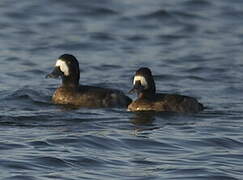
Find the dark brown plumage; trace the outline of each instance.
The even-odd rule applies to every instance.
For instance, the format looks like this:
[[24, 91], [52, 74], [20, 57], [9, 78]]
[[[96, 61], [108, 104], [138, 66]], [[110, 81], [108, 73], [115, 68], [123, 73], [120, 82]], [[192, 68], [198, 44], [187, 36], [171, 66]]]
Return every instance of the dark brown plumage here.
[[128, 110], [133, 111], [158, 111], [173, 112], [194, 113], [198, 112], [203, 110], [203, 105], [200, 103], [194, 98], [187, 96], [180, 95], [176, 94], [168, 94], [156, 93], [156, 89], [152, 74], [149, 68], [140, 68], [136, 73], [134, 79], [134, 86], [132, 90], [130, 91], [136, 91], [139, 97], [128, 106]]
[[112, 89], [103, 88], [88, 86], [81, 86], [81, 85], [76, 89], [72, 88], [63, 86], [59, 87], [55, 92], [52, 98], [53, 102], [57, 104], [68, 104], [77, 106], [90, 108], [105, 107], [126, 107], [131, 103], [131, 99], [126, 96], [120, 91]]
[[56, 66], [53, 72], [46, 76], [53, 78], [61, 76], [62, 78], [62, 84], [55, 92], [52, 99], [55, 104], [65, 104], [77, 106], [90, 108], [111, 107], [126, 107], [133, 101], [129, 97], [125, 96], [124, 93], [118, 90], [98, 87], [88, 86], [79, 85], [79, 76], [80, 78], [79, 64], [74, 56], [67, 54], [63, 54], [65, 55], [60, 56], [57, 61]]

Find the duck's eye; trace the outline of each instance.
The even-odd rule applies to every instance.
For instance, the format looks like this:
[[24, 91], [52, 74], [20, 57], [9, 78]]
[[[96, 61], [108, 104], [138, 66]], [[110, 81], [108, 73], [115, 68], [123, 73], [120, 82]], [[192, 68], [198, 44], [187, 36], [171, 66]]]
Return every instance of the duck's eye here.
[[69, 69], [65, 61], [58, 59], [55, 66], [60, 68], [60, 69], [64, 74], [66, 76], [70, 75], [69, 74]]
[[136, 81], [140, 81], [141, 85], [145, 87], [143, 88], [147, 88], [148, 86], [148, 84], [146, 80], [143, 76], [135, 76], [134, 79], [133, 83], [135, 86]]

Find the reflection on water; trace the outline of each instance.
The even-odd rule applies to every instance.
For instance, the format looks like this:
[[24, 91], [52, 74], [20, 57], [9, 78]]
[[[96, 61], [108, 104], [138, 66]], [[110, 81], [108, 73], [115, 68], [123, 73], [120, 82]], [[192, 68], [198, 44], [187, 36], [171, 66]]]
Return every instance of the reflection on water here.
[[155, 127], [157, 126], [153, 124], [153, 122], [155, 119], [155, 117], [156, 113], [152, 112], [138, 112], [134, 113], [130, 121], [132, 123], [135, 125], [134, 128], [134, 133], [135, 135], [139, 135], [140, 132], [149, 131], [155, 130], [159, 128], [160, 127]]
[[132, 123], [136, 125], [152, 125], [154, 120], [155, 120], [155, 117], [156, 113], [152, 112], [135, 112], [132, 119], [131, 120]]

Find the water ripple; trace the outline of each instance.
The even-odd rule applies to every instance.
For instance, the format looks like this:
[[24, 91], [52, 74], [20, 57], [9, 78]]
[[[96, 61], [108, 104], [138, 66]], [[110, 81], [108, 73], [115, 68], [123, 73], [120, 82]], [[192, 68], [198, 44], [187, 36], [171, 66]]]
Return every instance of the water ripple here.
[[[242, 151], [243, 143], [242, 132], [243, 128], [242, 121], [242, 86], [242, 56], [242, 29], [242, 0], [226, 1], [192, 0], [170, 1], [125, 0], [121, 1], [109, 0], [91, 0], [87, 1], [73, 0], [66, 1], [54, 0], [31, 1], [3, 0], [0, 3], [0, 36], [1, 40], [0, 81], [0, 179], [19, 180], [58, 179], [62, 180], [91, 179], [131, 179], [135, 180], [148, 179], [227, 179], [238, 180], [242, 179]], [[54, 105], [51, 100], [52, 94], [60, 84], [60, 80], [44, 80], [45, 74], [51, 71], [56, 60], [62, 53], [70, 53], [78, 57], [81, 69], [80, 82], [84, 84], [120, 89], [126, 93], [131, 87], [134, 73], [141, 65], [152, 68], [158, 92], [178, 93], [196, 97], [208, 108], [203, 112], [198, 114], [152, 113], [136, 113], [128, 112], [124, 109], [97, 109], [75, 108], [71, 106]], [[135, 99], [137, 95], [127, 95]]]

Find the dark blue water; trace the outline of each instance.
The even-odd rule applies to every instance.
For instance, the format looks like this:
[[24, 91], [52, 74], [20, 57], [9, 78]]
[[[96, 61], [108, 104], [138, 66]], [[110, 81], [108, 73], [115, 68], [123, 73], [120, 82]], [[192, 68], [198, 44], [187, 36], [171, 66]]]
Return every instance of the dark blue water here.
[[[75, 0], [1, 0], [0, 5], [0, 146], [0, 180], [45, 180], [54, 179], [65, 180], [88, 179], [120, 179], [139, 180], [143, 179], [224, 180], [239, 180], [243, 179], [243, 50], [243, 0], [172, 0], [168, 1], [158, 0], [91, 0], [87, 1]], [[143, 114], [128, 112], [124, 109], [75, 109], [51, 104], [51, 95], [60, 82], [59, 80], [45, 80], [45, 75], [51, 71], [56, 59], [63, 53], [73, 54], [79, 59], [81, 71], [81, 83], [106, 87], [115, 87], [126, 92], [131, 88], [131, 80], [135, 70], [143, 65], [151, 68], [155, 77], [157, 88], [160, 92], [180, 93], [198, 98], [208, 108], [202, 113], [191, 115], [160, 113], [161, 114]]]

